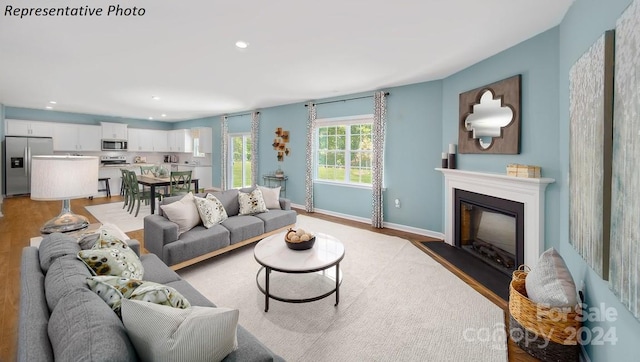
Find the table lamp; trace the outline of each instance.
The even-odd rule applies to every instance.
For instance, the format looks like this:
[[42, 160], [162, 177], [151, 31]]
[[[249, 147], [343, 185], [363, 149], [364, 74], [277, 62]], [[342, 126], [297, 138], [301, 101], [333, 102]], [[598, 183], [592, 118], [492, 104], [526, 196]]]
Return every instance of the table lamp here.
[[81, 156], [33, 156], [31, 166], [31, 200], [62, 200], [62, 209], [60, 214], [46, 223], [41, 229], [41, 233], [46, 234], [57, 232], [68, 232], [86, 228], [89, 224], [88, 219], [81, 215], [72, 214], [69, 200], [97, 195], [99, 162], [97, 157]]

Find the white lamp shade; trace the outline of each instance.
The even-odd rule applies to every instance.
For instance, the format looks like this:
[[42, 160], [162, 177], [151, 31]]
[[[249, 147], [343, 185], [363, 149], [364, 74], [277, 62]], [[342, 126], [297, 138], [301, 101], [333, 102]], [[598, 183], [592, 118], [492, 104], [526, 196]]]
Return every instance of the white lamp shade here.
[[81, 156], [33, 156], [31, 164], [31, 199], [38, 200], [61, 200], [88, 197], [97, 194], [99, 173], [99, 161], [97, 157]]

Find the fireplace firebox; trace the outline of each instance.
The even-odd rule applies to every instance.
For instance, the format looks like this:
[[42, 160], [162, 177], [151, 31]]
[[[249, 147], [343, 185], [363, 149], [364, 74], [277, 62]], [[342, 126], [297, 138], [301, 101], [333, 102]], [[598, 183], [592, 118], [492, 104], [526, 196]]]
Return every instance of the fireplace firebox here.
[[524, 263], [524, 204], [519, 202], [459, 189], [454, 189], [454, 240], [456, 246], [466, 251], [502, 272], [510, 276], [512, 272]]

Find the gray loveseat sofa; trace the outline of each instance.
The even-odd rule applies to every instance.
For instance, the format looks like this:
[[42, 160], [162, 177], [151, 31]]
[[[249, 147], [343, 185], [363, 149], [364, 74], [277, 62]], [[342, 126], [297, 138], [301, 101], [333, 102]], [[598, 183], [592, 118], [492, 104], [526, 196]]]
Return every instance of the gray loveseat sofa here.
[[[178, 225], [167, 218], [163, 213], [160, 206], [157, 214], [149, 215], [144, 218], [144, 248], [150, 252], [155, 254], [172, 269], [176, 270], [234, 249], [251, 243], [291, 227], [296, 223], [297, 213], [291, 209], [290, 200], [283, 198], [279, 199], [280, 209], [272, 208], [267, 212], [250, 215], [239, 215], [238, 189], [232, 189], [224, 191], [211, 192], [223, 205], [228, 216], [227, 220], [208, 229], [201, 224], [178, 236]], [[166, 197], [159, 204], [164, 205], [180, 200], [182, 196]], [[239, 190], [245, 192], [252, 192], [253, 188]], [[206, 194], [197, 194], [196, 196], [205, 197]]]
[[[18, 353], [18, 361], [135, 361], [139, 358], [129, 339], [123, 323], [105, 302], [87, 286], [86, 280], [91, 274], [83, 262], [76, 257], [80, 247], [74, 238], [62, 234], [51, 234], [44, 238], [39, 249], [35, 247], [25, 247], [22, 253]], [[193, 305], [214, 307], [215, 305], [169, 268], [152, 253], [140, 257], [145, 271], [143, 279], [167, 285], [176, 289]], [[278, 361], [282, 360], [239, 324], [237, 330], [238, 349], [227, 356], [223, 361]], [[134, 251], [139, 252], [139, 242], [130, 239], [129, 244]]]

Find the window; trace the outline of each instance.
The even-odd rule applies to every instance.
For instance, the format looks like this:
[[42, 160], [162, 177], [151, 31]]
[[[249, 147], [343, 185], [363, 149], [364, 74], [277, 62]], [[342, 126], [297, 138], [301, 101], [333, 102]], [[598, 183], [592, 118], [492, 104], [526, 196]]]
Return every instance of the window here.
[[252, 185], [251, 176], [251, 156], [252, 142], [250, 133], [234, 134], [229, 135], [230, 139], [229, 146], [230, 147], [229, 154], [231, 159], [228, 166], [232, 169], [227, 173], [231, 176], [230, 185], [234, 188], [250, 187]]
[[196, 128], [192, 128], [194, 129], [191, 129], [191, 133], [193, 142], [193, 156], [196, 157], [205, 157], [205, 153], [201, 152], [200, 145], [200, 130]]
[[371, 185], [372, 173], [371, 169], [372, 147], [372, 129], [373, 115], [328, 119], [316, 121], [316, 170], [315, 181], [321, 181], [365, 185]]

